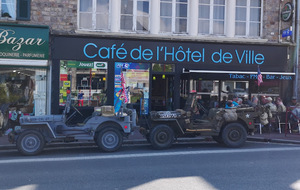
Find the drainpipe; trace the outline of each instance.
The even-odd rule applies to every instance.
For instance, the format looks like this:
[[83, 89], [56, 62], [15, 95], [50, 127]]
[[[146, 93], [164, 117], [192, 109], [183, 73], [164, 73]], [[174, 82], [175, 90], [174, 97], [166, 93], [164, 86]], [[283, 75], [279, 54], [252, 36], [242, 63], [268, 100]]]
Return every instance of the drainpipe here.
[[[296, 44], [296, 48], [295, 52], [296, 50], [295, 56], [296, 54], [296, 62], [294, 66], [295, 75], [294, 90], [294, 96], [296, 96], [298, 100], [298, 76], [299, 70], [298, 72], [299, 58], [299, 37], [300, 33], [299, 29], [300, 19], [300, 13], [299, 15], [300, 7], [300, 3], [298, 2], [299, 0], [297, 2], [296, 10], [295, 13], [297, 14], [296, 23], [296, 38], [295, 36]], [[295, 0], [294, 0], [294, 6], [296, 2]]]

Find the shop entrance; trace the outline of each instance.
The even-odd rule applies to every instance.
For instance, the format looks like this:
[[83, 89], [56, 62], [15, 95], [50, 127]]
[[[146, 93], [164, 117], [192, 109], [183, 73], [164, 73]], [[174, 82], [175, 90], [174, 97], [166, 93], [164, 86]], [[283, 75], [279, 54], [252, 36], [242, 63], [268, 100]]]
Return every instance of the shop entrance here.
[[173, 101], [174, 97], [174, 76], [172, 75], [159, 74], [156, 74], [152, 75], [152, 88], [151, 95], [152, 93], [151, 104], [151, 110], [154, 111], [170, 111], [174, 109], [174, 105]]

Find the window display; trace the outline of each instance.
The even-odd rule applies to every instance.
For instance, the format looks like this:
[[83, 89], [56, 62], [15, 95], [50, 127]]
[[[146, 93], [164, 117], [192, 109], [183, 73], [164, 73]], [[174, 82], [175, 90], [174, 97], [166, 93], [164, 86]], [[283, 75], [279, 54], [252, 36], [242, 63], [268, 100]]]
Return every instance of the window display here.
[[20, 116], [25, 115], [46, 115], [46, 85], [47, 87], [46, 78], [46, 69], [39, 69], [23, 67], [0, 67], [0, 129], [5, 128], [12, 127], [17, 124]]
[[75, 106], [90, 106], [97, 107], [105, 104], [107, 99], [106, 95], [107, 83], [107, 62], [97, 62], [75, 61], [60, 61], [60, 105], [64, 105], [66, 101], [68, 94], [71, 94], [72, 100], [72, 104]]
[[115, 88], [114, 97], [115, 113], [122, 107], [122, 103], [126, 103], [131, 104], [136, 109], [138, 113], [145, 114], [149, 113], [149, 71], [150, 65], [143, 63], [129, 63], [115, 62]]

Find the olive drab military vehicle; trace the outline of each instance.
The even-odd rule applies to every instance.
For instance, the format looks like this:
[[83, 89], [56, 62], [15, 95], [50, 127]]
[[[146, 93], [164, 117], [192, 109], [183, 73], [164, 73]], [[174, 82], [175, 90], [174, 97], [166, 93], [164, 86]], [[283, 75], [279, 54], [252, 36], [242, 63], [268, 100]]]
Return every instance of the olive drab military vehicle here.
[[[163, 149], [171, 147], [174, 140], [179, 137], [211, 136], [215, 141], [226, 145], [229, 147], [240, 147], [244, 145], [248, 134], [252, 134], [255, 130], [254, 119], [258, 118], [261, 113], [261, 110], [256, 110], [256, 108], [250, 107], [229, 109], [217, 108], [210, 109], [208, 113], [200, 103], [196, 100], [197, 94], [190, 94], [186, 102], [185, 108], [172, 111], [152, 111], [146, 126], [141, 127], [140, 131], [152, 145], [155, 149]], [[207, 113], [202, 116], [198, 115], [199, 111], [203, 111]]]

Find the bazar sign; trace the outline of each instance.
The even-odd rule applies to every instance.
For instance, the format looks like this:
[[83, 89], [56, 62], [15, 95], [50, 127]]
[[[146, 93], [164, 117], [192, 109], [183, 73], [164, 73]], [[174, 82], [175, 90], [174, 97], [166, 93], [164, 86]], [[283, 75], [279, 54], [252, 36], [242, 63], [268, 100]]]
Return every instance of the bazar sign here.
[[38, 59], [47, 60], [49, 52], [49, 27], [38, 27], [19, 25], [0, 25], [0, 58], [28, 59]]

